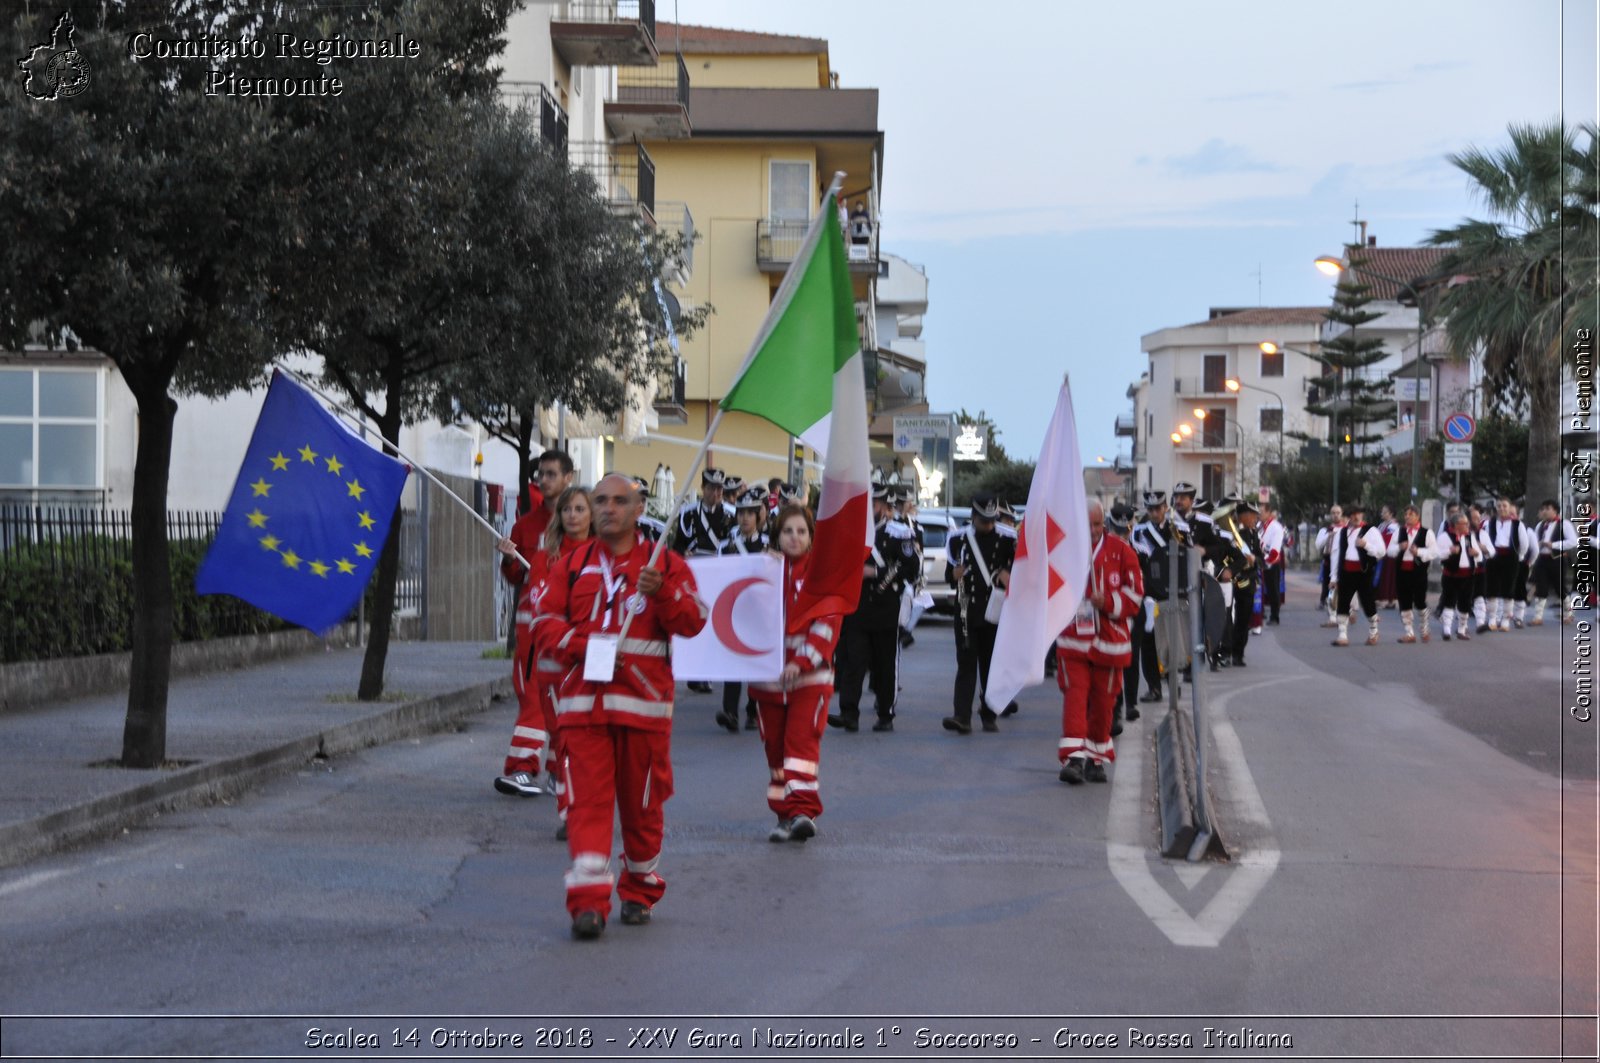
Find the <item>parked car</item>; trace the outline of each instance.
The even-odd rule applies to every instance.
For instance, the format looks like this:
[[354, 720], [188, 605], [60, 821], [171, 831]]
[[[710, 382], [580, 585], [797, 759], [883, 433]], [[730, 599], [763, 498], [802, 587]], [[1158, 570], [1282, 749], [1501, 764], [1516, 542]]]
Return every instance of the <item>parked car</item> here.
[[918, 511], [917, 519], [923, 530], [923, 571], [925, 588], [934, 601], [933, 611], [954, 616], [956, 609], [955, 588], [945, 582], [948, 536], [969, 521], [971, 511], [967, 506], [948, 509], [937, 507]]

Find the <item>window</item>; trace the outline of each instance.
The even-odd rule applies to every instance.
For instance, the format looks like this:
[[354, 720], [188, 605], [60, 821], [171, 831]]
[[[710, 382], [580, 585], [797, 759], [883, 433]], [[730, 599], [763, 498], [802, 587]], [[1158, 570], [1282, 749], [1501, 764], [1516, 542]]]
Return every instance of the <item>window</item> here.
[[1260, 376], [1265, 377], [1282, 377], [1284, 373], [1284, 353], [1282, 349], [1272, 354], [1262, 352], [1260, 356]]
[[40, 369], [0, 368], [0, 487], [98, 488], [101, 484], [103, 373], [97, 369]]
[[769, 220], [775, 224], [794, 224], [803, 228], [809, 223], [812, 200], [811, 164], [803, 161], [771, 161], [769, 176]]
[[1227, 410], [1222, 408], [1213, 408], [1206, 411], [1207, 415], [1204, 421], [1202, 437], [1203, 445], [1209, 447], [1226, 447]]
[[1278, 432], [1283, 430], [1283, 412], [1282, 408], [1262, 408], [1259, 412], [1259, 429], [1265, 432]]
[[1214, 501], [1219, 500], [1226, 494], [1223, 464], [1202, 464], [1200, 491], [1201, 496]]
[[1219, 354], [1206, 354], [1204, 358], [1202, 388], [1207, 393], [1221, 393], [1225, 390], [1226, 370], [1226, 356]]

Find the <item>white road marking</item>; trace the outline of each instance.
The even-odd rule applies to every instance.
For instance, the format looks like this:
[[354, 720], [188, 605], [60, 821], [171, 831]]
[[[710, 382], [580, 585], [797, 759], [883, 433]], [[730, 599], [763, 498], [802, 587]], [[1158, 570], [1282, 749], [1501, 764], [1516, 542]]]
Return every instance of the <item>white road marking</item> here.
[[23, 891], [67, 874], [66, 868], [56, 870], [35, 872], [0, 886], [0, 896]]
[[[1144, 741], [1133, 741], [1119, 747], [1107, 828], [1107, 864], [1124, 890], [1173, 944], [1188, 947], [1216, 947], [1245, 912], [1277, 868], [1281, 853], [1272, 845], [1271, 824], [1237, 736], [1224, 710], [1233, 697], [1291, 680], [1287, 676], [1228, 691], [1210, 700], [1206, 722], [1221, 770], [1228, 778], [1230, 794], [1235, 798], [1249, 836], [1263, 840], [1219, 870], [1227, 876], [1223, 885], [1197, 916], [1190, 916], [1150, 870], [1151, 854], [1141, 840], [1140, 810], [1142, 801]], [[1211, 865], [1172, 864], [1179, 880], [1191, 891], [1207, 873]]]

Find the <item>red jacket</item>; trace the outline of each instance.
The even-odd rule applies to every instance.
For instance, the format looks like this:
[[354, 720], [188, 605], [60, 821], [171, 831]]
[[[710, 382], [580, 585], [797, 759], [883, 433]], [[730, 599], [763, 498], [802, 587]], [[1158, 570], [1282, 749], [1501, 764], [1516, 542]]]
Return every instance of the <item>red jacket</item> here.
[[[520, 554], [537, 568], [536, 554], [544, 552], [543, 536], [553, 516], [541, 492], [530, 485], [528, 489], [530, 498], [530, 508], [517, 518], [507, 536], [513, 543]], [[515, 558], [508, 555], [501, 559], [502, 576], [512, 585], [529, 585], [532, 580], [524, 580], [524, 567]]]
[[693, 574], [680, 556], [665, 550], [659, 560], [664, 582], [656, 595], [643, 599], [643, 610], [635, 616], [618, 648], [612, 681], [600, 684], [583, 679], [583, 663], [590, 634], [620, 632], [640, 572], [648, 564], [652, 545], [638, 535], [632, 549], [618, 557], [597, 539], [583, 549], [576, 549], [556, 561], [534, 603], [533, 635], [535, 652], [565, 665], [556, 703], [558, 726], [613, 724], [649, 731], [669, 732], [673, 707], [674, 682], [669, 657], [671, 635], [694, 636], [705, 626], [709, 610], [699, 598]]
[[[839, 636], [842, 617], [836, 613], [797, 623], [785, 633], [785, 666], [794, 661], [801, 671], [792, 689], [833, 685], [832, 659]], [[808, 553], [797, 562], [784, 561], [784, 599], [786, 616], [793, 615], [798, 596], [810, 567], [812, 555]], [[751, 682], [749, 686], [752, 698], [760, 704], [785, 704], [789, 699], [780, 682]]]
[[[1131, 546], [1114, 534], [1105, 533], [1092, 552], [1089, 580], [1078, 617], [1071, 621], [1056, 640], [1057, 648], [1067, 657], [1085, 658], [1097, 666], [1126, 667], [1132, 660], [1130, 621], [1139, 615], [1143, 597], [1143, 584], [1137, 554]], [[1097, 587], [1106, 604], [1100, 607], [1091, 605], [1090, 595]]]
[[[544, 584], [555, 559], [541, 546], [536, 553], [527, 556], [532, 565], [518, 593], [518, 607], [515, 617], [515, 660], [525, 661], [533, 649], [532, 623], [534, 616], [533, 597]], [[563, 557], [577, 548], [587, 547], [594, 539], [581, 540], [563, 539], [559, 554]], [[521, 566], [511, 559], [512, 564], [520, 570]]]

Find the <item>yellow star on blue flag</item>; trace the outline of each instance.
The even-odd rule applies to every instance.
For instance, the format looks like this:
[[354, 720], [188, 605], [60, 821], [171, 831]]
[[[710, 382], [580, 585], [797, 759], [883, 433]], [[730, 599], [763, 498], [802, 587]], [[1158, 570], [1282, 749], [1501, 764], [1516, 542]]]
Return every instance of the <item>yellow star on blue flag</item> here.
[[[329, 413], [312, 395], [283, 373], [275, 373], [215, 540], [196, 576], [196, 589], [199, 594], [230, 594], [302, 627], [321, 633], [352, 614], [378, 562], [409, 468], [368, 445]], [[350, 560], [351, 543], [367, 547]], [[316, 464], [317, 455], [341, 455]], [[290, 462], [285, 456], [296, 452], [302, 461]], [[336, 566], [319, 559], [338, 558]]]

